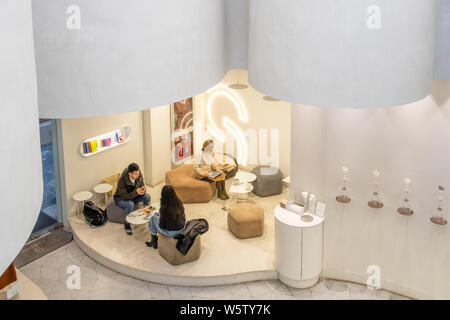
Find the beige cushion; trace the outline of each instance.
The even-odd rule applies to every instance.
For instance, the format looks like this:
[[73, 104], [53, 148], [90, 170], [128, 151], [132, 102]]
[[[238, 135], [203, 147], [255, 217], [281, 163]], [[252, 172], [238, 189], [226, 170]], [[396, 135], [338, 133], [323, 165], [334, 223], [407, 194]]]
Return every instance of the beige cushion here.
[[108, 191], [108, 196], [113, 196], [117, 188], [117, 183], [121, 175], [120, 173], [117, 173], [113, 175], [104, 179], [103, 182], [112, 185], [112, 189], [109, 193]]
[[255, 237], [262, 236], [264, 232], [264, 209], [256, 204], [248, 203], [241, 203], [236, 206], [229, 211], [228, 216], [228, 227], [231, 232], [238, 238], [242, 239]]
[[185, 256], [176, 248], [176, 245], [178, 240], [174, 238], [169, 238], [159, 233], [158, 246], [158, 251], [161, 257], [163, 257], [166, 261], [172, 265], [178, 265], [190, 262], [199, 259], [201, 252], [201, 235], [196, 236], [194, 243]]
[[207, 181], [201, 180], [195, 178], [194, 165], [192, 164], [186, 164], [165, 173], [165, 183], [172, 186], [174, 188], [177, 195], [183, 203], [200, 203], [209, 202], [215, 194], [215, 183]]

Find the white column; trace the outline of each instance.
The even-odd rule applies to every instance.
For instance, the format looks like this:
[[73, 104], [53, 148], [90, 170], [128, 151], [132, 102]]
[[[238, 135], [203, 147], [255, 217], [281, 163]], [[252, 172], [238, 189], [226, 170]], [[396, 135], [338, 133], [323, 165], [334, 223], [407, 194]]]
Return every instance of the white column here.
[[0, 145], [0, 166], [2, 170], [2, 181], [0, 188], [1, 209], [0, 214], [2, 222], [0, 226], [0, 275], [10, 265], [21, 249], [30, 235], [38, 217], [42, 201], [42, 176], [37, 103], [37, 94], [30, 0], [8, 0], [0, 2], [0, 126], [2, 133], [2, 137]]

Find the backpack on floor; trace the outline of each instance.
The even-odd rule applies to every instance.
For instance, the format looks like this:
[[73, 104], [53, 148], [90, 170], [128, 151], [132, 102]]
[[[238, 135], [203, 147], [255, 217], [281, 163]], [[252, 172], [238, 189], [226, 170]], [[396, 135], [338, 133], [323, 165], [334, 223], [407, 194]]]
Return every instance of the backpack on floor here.
[[106, 211], [102, 209], [97, 206], [91, 201], [87, 201], [84, 205], [83, 212], [86, 223], [87, 223], [92, 227], [98, 227], [103, 225], [106, 223], [107, 219]]

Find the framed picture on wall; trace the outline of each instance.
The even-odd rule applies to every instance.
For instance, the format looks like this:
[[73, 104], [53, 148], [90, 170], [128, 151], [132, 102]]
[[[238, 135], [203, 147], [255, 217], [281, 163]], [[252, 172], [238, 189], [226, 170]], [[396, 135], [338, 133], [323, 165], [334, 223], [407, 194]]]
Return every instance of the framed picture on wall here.
[[188, 131], [192, 131], [194, 123], [194, 101], [193, 97], [191, 97], [171, 104], [171, 125], [172, 139], [179, 135], [181, 135]]
[[174, 162], [177, 164], [189, 159], [191, 159], [193, 155], [193, 131], [189, 131], [175, 138], [172, 142], [172, 149], [174, 153]]
[[193, 157], [193, 148], [194, 114], [194, 98], [190, 97], [171, 104], [170, 109], [171, 133], [171, 144], [173, 155], [173, 160], [175, 164], [179, 164]]

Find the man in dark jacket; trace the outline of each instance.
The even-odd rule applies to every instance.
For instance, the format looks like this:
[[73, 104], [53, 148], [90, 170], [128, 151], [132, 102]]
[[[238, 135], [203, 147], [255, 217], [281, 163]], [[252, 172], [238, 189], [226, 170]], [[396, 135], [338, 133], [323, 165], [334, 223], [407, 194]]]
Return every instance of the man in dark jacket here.
[[[125, 212], [125, 215], [127, 215], [133, 211], [136, 203], [143, 202], [144, 207], [150, 205], [150, 195], [146, 193], [146, 189], [142, 175], [138, 165], [135, 163], [131, 163], [128, 167], [124, 169], [122, 174], [118, 181], [117, 185], [117, 189], [114, 195], [114, 199], [117, 205], [123, 208]], [[126, 233], [130, 235], [132, 234], [131, 227], [129, 223], [125, 222], [124, 226]]]

